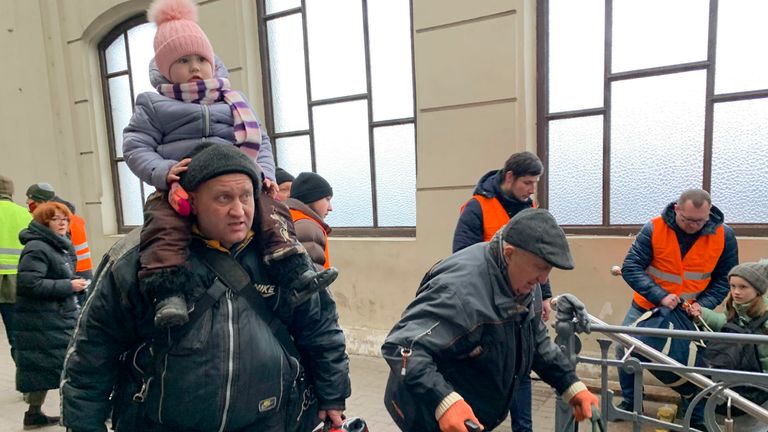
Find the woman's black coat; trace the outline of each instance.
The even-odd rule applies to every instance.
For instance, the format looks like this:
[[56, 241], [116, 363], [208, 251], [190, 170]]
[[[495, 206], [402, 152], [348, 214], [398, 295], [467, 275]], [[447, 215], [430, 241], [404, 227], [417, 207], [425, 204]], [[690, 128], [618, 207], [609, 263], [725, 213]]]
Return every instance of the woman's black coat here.
[[45, 225], [32, 221], [27, 229], [23, 230], [19, 236], [21, 243], [25, 245], [21, 255], [18, 270], [14, 331], [16, 343], [16, 389], [21, 392], [39, 391], [58, 388], [66, 350], [76, 322], [78, 311], [76, 296], [72, 289], [71, 283], [76, 263], [76, 255], [69, 239], [57, 235]]

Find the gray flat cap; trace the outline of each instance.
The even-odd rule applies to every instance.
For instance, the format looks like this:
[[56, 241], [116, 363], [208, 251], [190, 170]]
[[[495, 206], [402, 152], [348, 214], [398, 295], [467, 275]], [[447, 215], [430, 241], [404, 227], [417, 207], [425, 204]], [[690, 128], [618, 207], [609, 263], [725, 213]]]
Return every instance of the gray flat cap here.
[[530, 208], [520, 212], [511, 219], [504, 227], [502, 233], [502, 239], [511, 245], [527, 251], [541, 258], [554, 267], [567, 270], [574, 269], [574, 264], [566, 238], [565, 234], [554, 218], [547, 210]]

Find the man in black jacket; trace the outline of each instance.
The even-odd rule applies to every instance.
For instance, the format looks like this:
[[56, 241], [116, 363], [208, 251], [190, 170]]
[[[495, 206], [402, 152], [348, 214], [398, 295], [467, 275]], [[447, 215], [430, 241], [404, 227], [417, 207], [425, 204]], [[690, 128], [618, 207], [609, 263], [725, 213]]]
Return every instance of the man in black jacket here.
[[465, 421], [470, 420], [491, 430], [502, 422], [510, 410], [512, 396], [520, 380], [533, 370], [573, 406], [577, 421], [591, 416], [591, 405], [597, 405], [597, 399], [578, 378], [563, 352], [549, 339], [546, 326], [540, 318], [541, 298], [540, 285], [546, 281], [552, 268], [572, 269], [574, 265], [564, 233], [545, 209], [526, 209], [517, 214], [489, 242], [476, 244], [450, 256], [433, 267], [424, 278], [415, 298], [385, 340], [382, 352], [391, 369], [385, 396], [386, 407], [398, 426], [405, 431], [466, 431]]
[[[305, 409], [314, 407], [318, 417], [339, 425], [350, 389], [344, 336], [338, 324], [334, 302], [324, 290], [292, 309], [288, 307], [285, 290], [271, 281], [262, 260], [258, 239], [251, 228], [262, 173], [245, 154], [231, 146], [212, 145], [194, 155], [180, 182], [189, 193], [194, 222], [189, 267], [194, 276], [190, 281], [188, 303], [191, 317], [195, 308], [203, 308], [202, 298], [212, 298], [198, 319], [191, 319], [187, 325], [166, 329], [154, 328], [152, 300], [139, 290], [138, 238], [134, 234], [116, 244], [100, 265], [93, 290], [66, 354], [62, 385], [63, 424], [73, 431], [106, 431], [103, 420], [114, 405], [113, 423], [119, 431], [295, 431], [297, 419]], [[230, 257], [245, 270], [247, 284], [234, 290], [225, 276], [219, 277], [209, 265], [213, 256]], [[296, 346], [286, 347], [285, 338], [277, 336], [280, 328], [287, 330]], [[272, 311], [277, 321], [269, 322], [253, 295], [261, 297], [265, 312]], [[297, 348], [306, 370], [290, 352]], [[314, 396], [311, 392], [308, 382], [314, 384]]]

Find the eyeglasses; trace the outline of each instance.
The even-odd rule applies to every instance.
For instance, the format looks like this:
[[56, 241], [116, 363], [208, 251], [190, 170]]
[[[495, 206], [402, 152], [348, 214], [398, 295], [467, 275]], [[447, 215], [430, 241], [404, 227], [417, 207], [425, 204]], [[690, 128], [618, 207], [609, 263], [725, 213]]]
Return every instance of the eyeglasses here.
[[59, 223], [60, 222], [67, 222], [67, 224], [70, 220], [69, 218], [65, 217], [52, 217], [50, 220], [53, 222]]
[[701, 225], [705, 224], [708, 220], [709, 219], [692, 219], [685, 216], [680, 212], [676, 213], [678, 214], [682, 222], [686, 224], [697, 225]]

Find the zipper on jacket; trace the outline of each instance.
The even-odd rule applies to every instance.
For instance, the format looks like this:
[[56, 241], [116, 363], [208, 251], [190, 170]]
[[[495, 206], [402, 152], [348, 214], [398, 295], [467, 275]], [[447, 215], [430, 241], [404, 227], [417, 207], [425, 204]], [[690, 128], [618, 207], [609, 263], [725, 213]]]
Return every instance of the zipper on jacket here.
[[400, 351], [402, 358], [402, 366], [400, 372], [401, 376], [405, 376], [407, 371], [407, 365], [408, 357], [411, 355], [415, 342], [422, 337], [426, 335], [431, 335], [431, 331], [439, 324], [439, 320], [437, 322], [425, 331], [418, 335], [413, 338], [408, 348], [401, 347]]
[[226, 294], [226, 300], [228, 316], [228, 339], [229, 345], [228, 350], [227, 383], [225, 397], [225, 403], [219, 432], [224, 432], [226, 425], [228, 412], [231, 400], [232, 385], [234, 370], [234, 332], [233, 313], [232, 290], [228, 288]]
[[[138, 402], [140, 403], [145, 401], [148, 390], [153, 377], [147, 378], [142, 378], [142, 384], [138, 392], [134, 394], [132, 398], [134, 402]], [[134, 351], [132, 361], [133, 368], [139, 372], [141, 377], [145, 377], [146, 375], [143, 369], [138, 366], [137, 360], [138, 354], [143, 348], [147, 344], [144, 342]]]
[[163, 420], [162, 419], [163, 406], [165, 385], [165, 379], [166, 375], [167, 367], [168, 354], [166, 353], [163, 359], [163, 366], [161, 375], [160, 396], [159, 404], [158, 409], [158, 422], [162, 424]]
[[210, 135], [210, 111], [208, 105], [201, 104], [201, 106], [203, 113], [203, 137], [206, 138]]
[[[158, 407], [158, 422], [162, 424], [163, 420], [163, 406], [165, 386], [165, 381], [167, 369], [168, 351], [167, 349], [162, 359], [163, 364], [161, 373], [160, 378], [160, 395]], [[170, 329], [168, 329], [167, 334], [167, 339], [166, 343], [170, 345], [172, 342], [171, 334], [170, 333]], [[149, 384], [149, 381], [146, 382]]]

